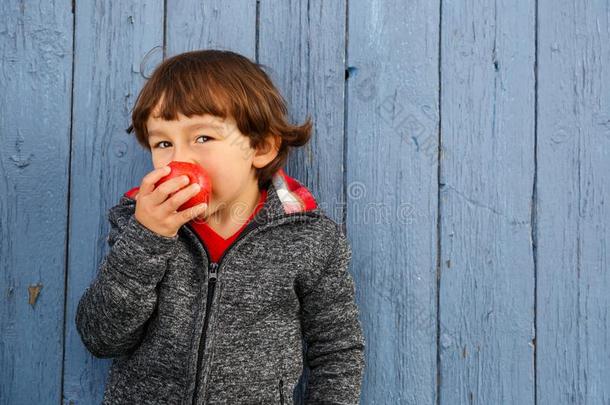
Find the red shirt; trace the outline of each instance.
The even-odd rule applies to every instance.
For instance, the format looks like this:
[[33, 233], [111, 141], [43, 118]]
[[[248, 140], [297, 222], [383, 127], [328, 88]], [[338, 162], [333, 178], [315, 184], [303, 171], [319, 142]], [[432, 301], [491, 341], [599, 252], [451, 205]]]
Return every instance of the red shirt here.
[[261, 192], [261, 197], [250, 217], [246, 220], [240, 229], [227, 239], [225, 239], [217, 233], [206, 223], [199, 221], [190, 221], [191, 225], [195, 230], [202, 241], [207, 248], [210, 255], [210, 262], [217, 262], [225, 251], [233, 242], [251, 221], [259, 210], [263, 207], [267, 194], [267, 190], [263, 189]]

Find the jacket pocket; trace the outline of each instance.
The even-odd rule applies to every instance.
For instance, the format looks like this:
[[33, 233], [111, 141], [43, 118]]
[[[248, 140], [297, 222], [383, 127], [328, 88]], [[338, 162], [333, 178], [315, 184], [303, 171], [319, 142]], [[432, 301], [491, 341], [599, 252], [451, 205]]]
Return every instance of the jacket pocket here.
[[284, 399], [283, 386], [283, 379], [280, 379], [279, 382], [279, 387], [280, 401], [280, 405], [284, 405], [285, 403]]

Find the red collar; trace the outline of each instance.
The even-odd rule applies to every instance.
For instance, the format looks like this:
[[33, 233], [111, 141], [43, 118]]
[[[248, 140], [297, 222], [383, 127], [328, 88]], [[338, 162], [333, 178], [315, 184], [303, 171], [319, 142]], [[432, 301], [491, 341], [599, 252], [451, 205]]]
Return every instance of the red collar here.
[[205, 222], [191, 221], [190, 223], [197, 234], [207, 248], [212, 262], [217, 262], [221, 257], [224, 252], [234, 241], [241, 233], [244, 229], [252, 220], [256, 214], [263, 206], [266, 200], [267, 194], [267, 190], [265, 189], [261, 191], [261, 197], [250, 217], [246, 220], [239, 230], [227, 239], [224, 238], [215, 231]]
[[199, 232], [204, 232], [213, 235], [215, 239], [225, 241], [229, 241], [233, 239], [241, 233], [241, 232], [254, 217], [263, 206], [267, 196], [267, 190], [265, 189], [261, 191], [261, 196], [253, 212], [240, 228], [240, 229], [227, 239], [224, 238], [217, 233], [205, 222], [191, 221], [190, 224]]

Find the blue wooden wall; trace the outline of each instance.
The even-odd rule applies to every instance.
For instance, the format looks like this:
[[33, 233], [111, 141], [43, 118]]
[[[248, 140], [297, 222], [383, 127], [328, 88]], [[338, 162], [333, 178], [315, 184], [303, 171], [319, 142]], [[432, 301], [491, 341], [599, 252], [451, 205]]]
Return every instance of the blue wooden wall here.
[[290, 105], [291, 117], [297, 122], [312, 114], [316, 128], [311, 143], [293, 154], [286, 170], [312, 188], [329, 215], [344, 225], [354, 251], [351, 265], [366, 338], [367, 363], [362, 395], [362, 404], [610, 404], [610, 6], [607, 0], [544, 0], [516, 2], [461, 1], [267, 0], [28, 1], [5, 0], [0, 7], [0, 404], [99, 404], [110, 360], [95, 359], [85, 350], [74, 328], [75, 305], [107, 252], [106, 211], [152, 167], [149, 156], [125, 131], [137, 93], [161, 59], [184, 51], [209, 47], [235, 50], [265, 65]]

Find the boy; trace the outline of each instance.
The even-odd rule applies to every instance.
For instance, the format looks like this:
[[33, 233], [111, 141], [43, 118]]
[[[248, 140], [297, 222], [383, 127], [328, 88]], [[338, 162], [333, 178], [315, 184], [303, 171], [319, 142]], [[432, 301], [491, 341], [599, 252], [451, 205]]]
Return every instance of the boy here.
[[[129, 190], [107, 214], [111, 225], [107, 241], [110, 247], [96, 277], [80, 299], [75, 320], [78, 332], [87, 349], [98, 358], [114, 358], [104, 392], [104, 404], [287, 404], [293, 402], [293, 391], [303, 368], [302, 337], [308, 344], [306, 359], [310, 370], [305, 403], [358, 404], [364, 365], [364, 339], [354, 296], [354, 284], [348, 270], [352, 250], [339, 225], [325, 215], [308, 189], [282, 170], [290, 148], [304, 145], [311, 136], [311, 121], [297, 127], [287, 123], [285, 102], [260, 66], [234, 52], [210, 50], [188, 52], [169, 58], [158, 67], [137, 98], [128, 132], [135, 131], [138, 142], [150, 151], [155, 170], [146, 175], [139, 186]], [[168, 162], [183, 161], [201, 165], [209, 174], [213, 184], [209, 205], [175, 211], [199, 190], [176, 177], [155, 187], [155, 183], [169, 173]]]

